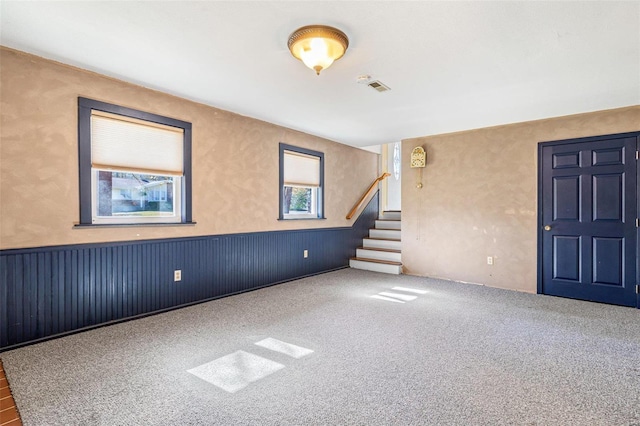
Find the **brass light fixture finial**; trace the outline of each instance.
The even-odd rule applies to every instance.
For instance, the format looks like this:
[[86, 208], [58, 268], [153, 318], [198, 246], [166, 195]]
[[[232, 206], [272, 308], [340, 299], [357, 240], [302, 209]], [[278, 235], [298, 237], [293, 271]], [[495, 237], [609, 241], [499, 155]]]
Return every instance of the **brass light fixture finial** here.
[[333, 27], [322, 25], [311, 25], [299, 28], [290, 35], [288, 41], [288, 47], [294, 57], [300, 60], [308, 67], [316, 71], [317, 76], [323, 70], [331, 66], [334, 61], [341, 58], [347, 50], [349, 43], [347, 36], [341, 31]]

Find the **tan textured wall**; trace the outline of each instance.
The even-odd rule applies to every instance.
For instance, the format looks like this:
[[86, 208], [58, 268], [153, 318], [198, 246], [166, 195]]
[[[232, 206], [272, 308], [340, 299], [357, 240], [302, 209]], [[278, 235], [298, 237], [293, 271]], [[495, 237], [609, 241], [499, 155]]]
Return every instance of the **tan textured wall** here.
[[[437, 277], [535, 293], [537, 281], [537, 147], [539, 142], [617, 133], [640, 130], [640, 107], [626, 108], [435, 136], [404, 140], [402, 145], [403, 159], [402, 183], [403, 243], [403, 263], [407, 274]], [[427, 151], [427, 166], [423, 171], [424, 188], [416, 189], [418, 170], [408, 167], [411, 150], [420, 145]], [[487, 265], [487, 256], [495, 257], [493, 266]]]
[[[345, 216], [361, 194], [375, 178], [378, 166], [376, 154], [158, 92], [5, 48], [0, 48], [1, 127], [0, 137], [0, 249], [81, 243], [134, 240], [291, 229], [351, 226]], [[79, 221], [77, 125], [77, 96], [99, 100], [187, 121], [193, 123], [193, 219], [198, 225], [153, 227], [73, 229], [73, 225]], [[278, 142], [317, 150], [325, 153], [325, 221], [278, 221]]]

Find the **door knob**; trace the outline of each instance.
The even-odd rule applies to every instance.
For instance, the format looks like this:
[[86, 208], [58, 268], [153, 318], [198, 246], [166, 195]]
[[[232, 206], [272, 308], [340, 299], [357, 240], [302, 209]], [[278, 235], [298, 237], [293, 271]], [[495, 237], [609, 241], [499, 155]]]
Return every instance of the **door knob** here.
[[543, 229], [546, 231], [550, 231], [551, 230], [551, 226], [549, 225], [545, 225]]

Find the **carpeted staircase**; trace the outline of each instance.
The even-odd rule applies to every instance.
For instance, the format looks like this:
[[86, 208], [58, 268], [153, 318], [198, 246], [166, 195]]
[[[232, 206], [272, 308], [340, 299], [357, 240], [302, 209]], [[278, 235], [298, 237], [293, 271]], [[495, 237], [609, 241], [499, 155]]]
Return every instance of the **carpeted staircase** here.
[[353, 268], [392, 274], [402, 274], [401, 251], [401, 211], [384, 211], [375, 222], [375, 228], [369, 230], [369, 237], [363, 239], [363, 246], [358, 248], [356, 252], [356, 257], [350, 259], [350, 267]]

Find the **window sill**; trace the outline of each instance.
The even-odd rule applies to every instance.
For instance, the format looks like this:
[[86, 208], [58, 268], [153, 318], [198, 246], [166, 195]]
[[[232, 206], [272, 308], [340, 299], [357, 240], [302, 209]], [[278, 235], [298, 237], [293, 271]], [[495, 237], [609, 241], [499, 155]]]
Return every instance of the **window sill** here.
[[124, 227], [128, 228], [135, 227], [158, 227], [181, 226], [193, 226], [197, 224], [197, 222], [167, 222], [163, 223], [159, 222], [157, 223], [125, 223], [103, 224], [74, 224], [73, 229], [92, 228], [107, 228]]

